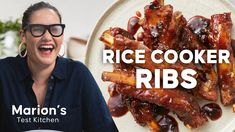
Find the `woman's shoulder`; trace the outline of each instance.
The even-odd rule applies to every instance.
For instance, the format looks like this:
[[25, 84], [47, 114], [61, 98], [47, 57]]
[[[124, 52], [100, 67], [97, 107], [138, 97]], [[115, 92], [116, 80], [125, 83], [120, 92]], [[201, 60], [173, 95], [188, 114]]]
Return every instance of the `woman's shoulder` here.
[[0, 67], [1, 71], [0, 69], [0, 75], [5, 75], [7, 73], [14, 72], [14, 68], [20, 65], [17, 64], [17, 58], [15, 57], [5, 57], [7, 58], [0, 59]]
[[13, 62], [18, 59], [15, 58], [17, 57], [5, 57], [7, 58], [0, 59], [0, 67], [2, 71], [2, 68], [7, 67], [8, 67], [8, 69], [12, 62]]
[[58, 59], [60, 63], [65, 63], [69, 66], [74, 66], [78, 67], [76, 66], [86, 67], [85, 64], [84, 64], [81, 62], [77, 60], [74, 60], [70, 58], [66, 58], [60, 57]]
[[87, 71], [88, 71], [88, 67], [87, 69], [86, 65], [79, 61], [68, 58], [59, 58], [60, 63], [66, 64], [68, 70], [69, 69], [73, 71], [80, 71], [78, 72], [84, 71], [82, 72]]

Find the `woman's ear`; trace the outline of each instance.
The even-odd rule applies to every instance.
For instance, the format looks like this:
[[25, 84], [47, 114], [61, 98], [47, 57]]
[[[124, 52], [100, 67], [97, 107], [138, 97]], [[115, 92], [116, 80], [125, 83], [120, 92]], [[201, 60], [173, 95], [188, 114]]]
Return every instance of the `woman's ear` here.
[[26, 32], [24, 30], [20, 30], [19, 34], [20, 32], [21, 43], [26, 43]]

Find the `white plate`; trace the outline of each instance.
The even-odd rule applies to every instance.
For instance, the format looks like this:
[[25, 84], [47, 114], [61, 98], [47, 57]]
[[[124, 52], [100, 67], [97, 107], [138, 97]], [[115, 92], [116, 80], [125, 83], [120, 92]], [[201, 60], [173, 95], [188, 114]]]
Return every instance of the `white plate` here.
[[[111, 6], [104, 14], [97, 23], [89, 39], [87, 49], [85, 62], [88, 67], [92, 73], [98, 84], [106, 101], [108, 100], [109, 96], [107, 89], [109, 83], [101, 81], [101, 76], [103, 71], [112, 71], [112, 64], [102, 64], [102, 51], [104, 47], [103, 43], [99, 39], [99, 38], [103, 31], [104, 31], [110, 27], [114, 27], [117, 26], [126, 29], [127, 23], [130, 17], [135, 15], [135, 11], [139, 11], [143, 14], [144, 6], [153, 1], [151, 0], [119, 0]], [[201, 15], [210, 18], [210, 16], [214, 14], [228, 12], [232, 12], [232, 17], [233, 25], [235, 25], [235, 7], [232, 4], [225, 0], [165, 0], [165, 4], [170, 4], [174, 6], [174, 11], [181, 11], [187, 20], [192, 17], [196, 15]], [[223, 112], [222, 117], [218, 120], [214, 121], [210, 121], [201, 127], [196, 129], [190, 130], [185, 127], [181, 121], [180, 122], [176, 116], [176, 119], [179, 125], [180, 132], [186, 132], [190, 131], [195, 132], [232, 132], [235, 128], [235, 113], [232, 113], [232, 107], [224, 107], [219, 103], [221, 107]], [[120, 118], [113, 118], [120, 132], [145, 132], [149, 131], [148, 128], [141, 127], [135, 122], [131, 114], [128, 113]], [[235, 30], [234, 26], [232, 30], [232, 38], [235, 38]]]

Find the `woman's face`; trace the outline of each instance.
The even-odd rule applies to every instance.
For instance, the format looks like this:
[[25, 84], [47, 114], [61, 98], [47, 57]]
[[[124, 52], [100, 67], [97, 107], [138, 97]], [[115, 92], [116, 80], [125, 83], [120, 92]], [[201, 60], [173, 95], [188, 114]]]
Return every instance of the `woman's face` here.
[[[27, 29], [26, 32], [25, 32], [21, 34], [22, 38], [22, 43], [23, 41], [26, 45], [27, 53], [28, 58], [27, 58], [30, 62], [38, 65], [47, 66], [55, 63], [56, 58], [61, 48], [61, 47], [63, 40], [63, 35], [62, 35], [58, 37], [54, 37], [50, 34], [48, 30], [41, 36], [40, 37], [36, 37], [31, 34], [30, 30]], [[49, 9], [45, 8], [34, 12], [33, 13], [30, 17], [29, 25], [30, 24], [38, 24], [47, 25], [56, 24], [60, 24], [60, 20], [58, 14], [57, 16], [56, 12], [51, 9]], [[36, 28], [35, 31], [37, 30]]]

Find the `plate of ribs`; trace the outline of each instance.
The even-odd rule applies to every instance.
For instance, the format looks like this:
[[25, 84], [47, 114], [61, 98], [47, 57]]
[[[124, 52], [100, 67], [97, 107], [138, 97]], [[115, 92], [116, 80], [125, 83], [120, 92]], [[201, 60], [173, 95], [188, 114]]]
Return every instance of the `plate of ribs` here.
[[[103, 15], [99, 20], [93, 30], [88, 42], [85, 63], [89, 68], [98, 84], [116, 124], [120, 132], [128, 132], [132, 131], [139, 132], [186, 132], [190, 131], [195, 132], [230, 132], [235, 131], [235, 40], [235, 6], [228, 1], [216, 0], [119, 0], [112, 5]], [[137, 69], [147, 69], [154, 75], [150, 83], [155, 84], [154, 79], [161, 80], [164, 76], [160, 75], [155, 77], [154, 73], [155, 69], [174, 69], [180, 74], [183, 70], [189, 68], [194, 69], [197, 73], [195, 77], [197, 84], [194, 89], [186, 89], [179, 85], [175, 89], [155, 88], [156, 87], [148, 88], [144, 86], [140, 88], [136, 88], [136, 73]], [[177, 53], [186, 50], [192, 51], [197, 50], [227, 50], [230, 54], [228, 57], [228, 62], [214, 63], [197, 63], [191, 62], [186, 64], [177, 60], [174, 64], [169, 64], [164, 61], [161, 63], [154, 63], [151, 59], [151, 53], [157, 50], [165, 52], [174, 49]], [[117, 51], [113, 60], [120, 60], [118, 64], [117, 61], [111, 64], [103, 62], [103, 50], [119, 51], [121, 53], [127, 50], [144, 50], [144, 55], [145, 63], [127, 63], [118, 57]], [[126, 56], [135, 60], [136, 56], [132, 53]], [[203, 53], [202, 58], [206, 60], [209, 56]], [[178, 77], [179, 82], [182, 82], [182, 78]]]

